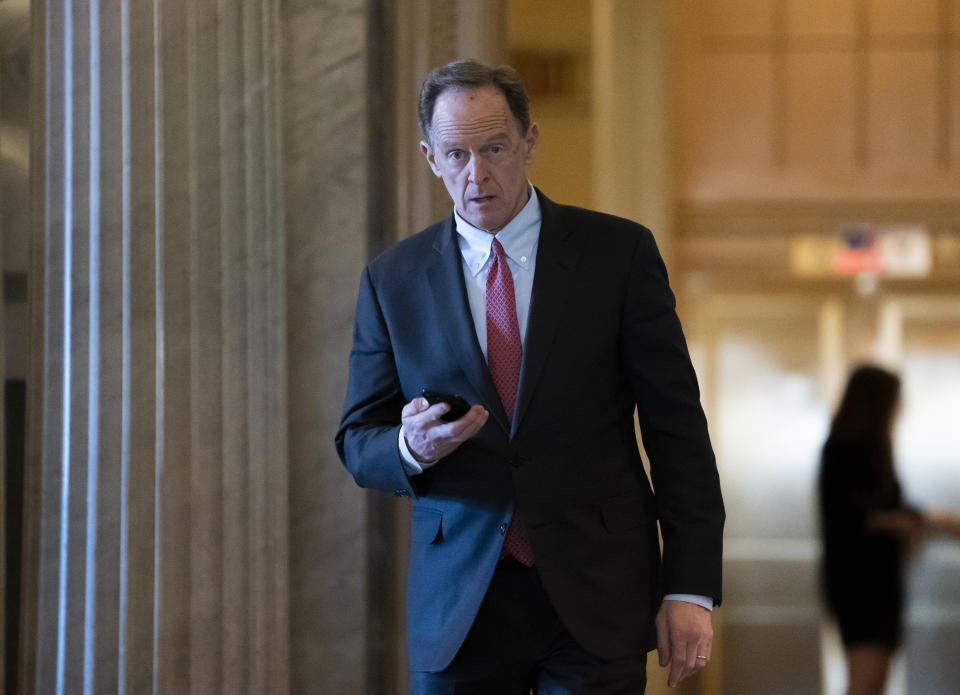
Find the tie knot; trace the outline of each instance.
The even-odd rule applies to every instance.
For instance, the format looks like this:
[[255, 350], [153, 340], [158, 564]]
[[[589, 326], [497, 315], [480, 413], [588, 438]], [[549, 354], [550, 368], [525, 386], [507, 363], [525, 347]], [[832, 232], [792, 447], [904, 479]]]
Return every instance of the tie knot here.
[[505, 253], [503, 248], [500, 242], [495, 237], [492, 242], [492, 251], [499, 261], [505, 259]]

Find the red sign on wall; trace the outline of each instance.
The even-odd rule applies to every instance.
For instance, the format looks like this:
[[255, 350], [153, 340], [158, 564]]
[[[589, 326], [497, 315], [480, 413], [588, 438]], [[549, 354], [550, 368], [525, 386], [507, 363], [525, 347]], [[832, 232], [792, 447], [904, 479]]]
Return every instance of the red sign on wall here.
[[882, 246], [878, 232], [871, 226], [859, 226], [843, 230], [843, 247], [835, 251], [833, 259], [833, 267], [835, 272], [839, 274], [882, 273], [885, 268]]

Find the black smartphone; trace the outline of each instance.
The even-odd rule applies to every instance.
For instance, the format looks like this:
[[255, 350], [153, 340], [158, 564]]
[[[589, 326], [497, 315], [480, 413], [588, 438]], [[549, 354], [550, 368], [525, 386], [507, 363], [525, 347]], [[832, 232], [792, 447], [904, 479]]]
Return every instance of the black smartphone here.
[[431, 389], [422, 389], [422, 396], [432, 405], [443, 402], [450, 406], [450, 410], [440, 417], [446, 421], [450, 421], [457, 420], [468, 412], [471, 406], [465, 399], [458, 395]]

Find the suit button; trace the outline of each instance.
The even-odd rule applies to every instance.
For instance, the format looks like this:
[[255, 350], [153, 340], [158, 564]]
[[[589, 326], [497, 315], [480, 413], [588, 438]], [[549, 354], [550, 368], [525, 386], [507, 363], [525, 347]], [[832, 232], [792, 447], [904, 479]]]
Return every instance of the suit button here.
[[510, 465], [515, 468], [519, 468], [524, 464], [525, 460], [522, 456], [517, 455], [512, 457], [510, 461]]
[[499, 527], [499, 532], [501, 535], [505, 535], [508, 526], [506, 523], [502, 523]]

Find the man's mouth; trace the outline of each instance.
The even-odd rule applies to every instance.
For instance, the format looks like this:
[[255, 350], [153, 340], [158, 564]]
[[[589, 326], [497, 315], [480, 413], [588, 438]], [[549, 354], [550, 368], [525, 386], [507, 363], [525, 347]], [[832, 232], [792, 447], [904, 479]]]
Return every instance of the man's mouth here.
[[484, 196], [477, 196], [472, 198], [471, 201], [475, 203], [482, 204], [493, 200], [495, 196], [491, 195], [486, 195]]

